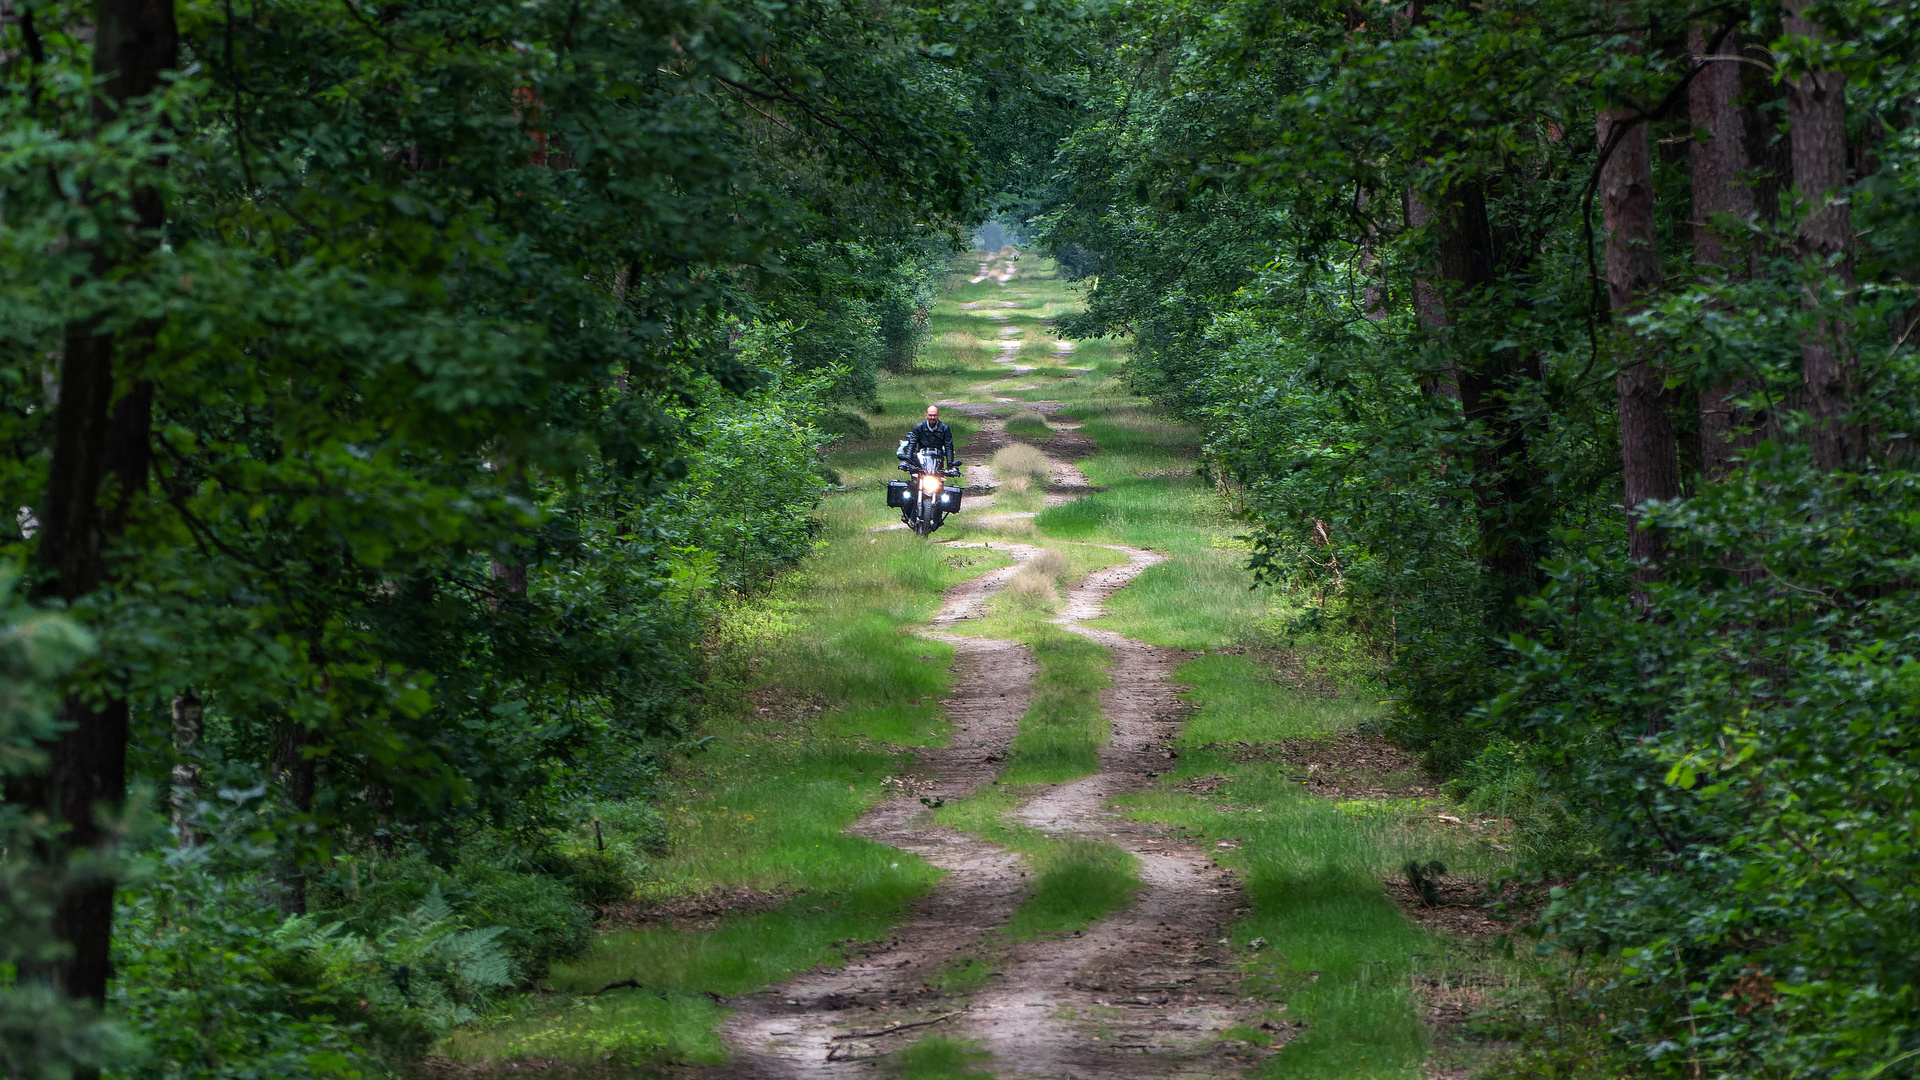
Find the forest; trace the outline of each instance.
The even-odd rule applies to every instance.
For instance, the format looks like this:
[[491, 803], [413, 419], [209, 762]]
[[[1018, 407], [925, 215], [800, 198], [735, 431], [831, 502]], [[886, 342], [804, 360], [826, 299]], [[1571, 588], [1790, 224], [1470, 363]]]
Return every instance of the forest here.
[[[885, 0], [0, 0], [0, 1064], [17, 1080], [473, 1077], [784, 1076], [806, 1072], [754, 1033], [995, 859], [1011, 859], [995, 943], [955, 945], [915, 985], [932, 1005], [819, 1027], [825, 1061], [918, 1080], [1070, 1076], [1888, 1078], [1920, 1067], [1920, 159], [1920, 6], [1901, 0], [966, 0], [922, 7]], [[1076, 938], [1160, 903], [1146, 848], [1176, 836], [1219, 898], [1167, 904], [1213, 949], [1210, 1050], [1089, 1066], [1098, 996], [1030, 1044], [973, 1024], [1001, 971], [1053, 972]], [[946, 408], [979, 505], [936, 544], [888, 528], [894, 443], [932, 400]], [[1406, 776], [1324, 800], [1288, 756], [1310, 742], [1396, 756]], [[963, 705], [1007, 641], [1025, 658], [1004, 746]], [[1458, 978], [1480, 988], [1445, 1022], [1417, 958], [1464, 955]], [[1429, 921], [1446, 900], [1490, 928], [1464, 939]], [[921, 1025], [912, 1048], [835, 1056]], [[963, 748], [1002, 771], [940, 772]]]

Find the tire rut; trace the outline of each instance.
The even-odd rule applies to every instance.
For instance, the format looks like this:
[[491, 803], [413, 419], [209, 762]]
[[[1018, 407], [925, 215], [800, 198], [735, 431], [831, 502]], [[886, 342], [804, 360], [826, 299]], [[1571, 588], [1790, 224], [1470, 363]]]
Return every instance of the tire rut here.
[[[763, 993], [736, 1000], [722, 1035], [736, 1053], [730, 1065], [700, 1075], [763, 1079], [882, 1076], [885, 1057], [930, 1033], [968, 1039], [990, 1052], [998, 1080], [1071, 1080], [1236, 1076], [1250, 1062], [1229, 1058], [1217, 1032], [1247, 1017], [1253, 1005], [1238, 994], [1238, 975], [1224, 937], [1246, 900], [1237, 882], [1192, 844], [1160, 827], [1132, 821], [1110, 808], [1114, 798], [1145, 787], [1167, 766], [1184, 707], [1170, 675], [1191, 654], [1141, 643], [1083, 623], [1103, 615], [1106, 600], [1165, 556], [1121, 545], [1100, 545], [1125, 554], [1127, 562], [1091, 573], [1068, 592], [1057, 623], [1110, 649], [1114, 662], [1101, 705], [1111, 730], [1096, 774], [1045, 789], [1011, 815], [1053, 838], [1090, 840], [1119, 847], [1137, 859], [1140, 888], [1128, 907], [1078, 934], [1014, 943], [996, 937], [1028, 894], [1024, 860], [1018, 854], [934, 822], [919, 796], [962, 799], [990, 783], [1020, 726], [1038, 669], [1030, 649], [1019, 643], [944, 632], [987, 613], [988, 602], [1040, 548], [998, 541], [984, 545], [1012, 553], [1018, 562], [950, 588], [924, 636], [955, 647], [954, 693], [943, 701], [953, 724], [948, 747], [916, 751], [917, 783], [909, 792], [872, 808], [847, 831], [918, 855], [948, 872], [885, 941], [870, 945], [843, 968], [809, 973]], [[958, 959], [987, 955], [997, 962], [988, 986], [968, 994], [936, 989]], [[942, 402], [983, 422], [970, 449], [983, 455], [1003, 442], [1003, 405]], [[1080, 469], [1049, 454], [1055, 468], [1046, 503], [1070, 501], [1093, 491]], [[1018, 373], [1016, 339], [996, 360]], [[1060, 402], [1023, 402], [1052, 418]]]
[[[917, 780], [912, 789], [869, 810], [847, 831], [916, 854], [948, 872], [884, 942], [874, 943], [842, 969], [815, 971], [768, 991], [731, 1002], [736, 1011], [720, 1032], [737, 1054], [730, 1066], [705, 1074], [756, 1078], [838, 1076], [859, 1069], [873, 1051], [847, 1043], [848, 1029], [877, 1029], [926, 1018], [916, 1008], [939, 997], [926, 988], [945, 964], [1009, 920], [1025, 894], [1022, 859], [1014, 853], [932, 821], [930, 812], [917, 800], [924, 794], [960, 800], [991, 781], [1026, 711], [1037, 666], [1028, 647], [1016, 642], [944, 634], [937, 631], [985, 614], [985, 603], [1019, 568], [1018, 561], [949, 589], [925, 636], [955, 647], [954, 693], [943, 702], [952, 723], [948, 746], [916, 751]], [[997, 544], [1022, 562], [1040, 549], [1020, 544]]]
[[1017, 945], [994, 988], [973, 997], [968, 1012], [954, 1023], [956, 1034], [977, 1039], [992, 1053], [998, 1078], [1217, 1077], [1237, 1071], [1221, 1049], [1216, 1033], [1244, 1017], [1230, 951], [1218, 944], [1245, 896], [1231, 876], [1215, 867], [1204, 854], [1157, 827], [1134, 822], [1108, 808], [1114, 798], [1147, 785], [1167, 765], [1166, 746], [1178, 732], [1184, 707], [1169, 677], [1191, 654], [1147, 645], [1080, 623], [1102, 615], [1105, 599], [1164, 557], [1141, 549], [1103, 545], [1128, 554], [1129, 562], [1090, 574], [1068, 594], [1058, 623], [1113, 650], [1112, 681], [1101, 702], [1112, 732], [1096, 774], [1052, 788], [1030, 800], [1012, 816], [1054, 838], [1078, 838], [1115, 845], [1137, 858], [1141, 889], [1129, 907], [1075, 937]]

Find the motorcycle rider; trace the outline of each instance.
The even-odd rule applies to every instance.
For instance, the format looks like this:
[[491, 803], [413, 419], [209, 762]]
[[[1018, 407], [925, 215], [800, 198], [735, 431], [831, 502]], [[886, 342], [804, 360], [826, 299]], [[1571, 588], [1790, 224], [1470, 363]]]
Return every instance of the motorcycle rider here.
[[939, 419], [939, 408], [933, 404], [926, 408], [925, 419], [913, 428], [897, 456], [904, 462], [912, 460], [919, 450], [938, 450], [949, 467], [956, 467], [961, 464], [954, 456], [954, 449], [951, 428]]
[[[951, 428], [939, 419], [939, 408], [935, 405], [929, 405], [926, 410], [925, 419], [912, 429], [897, 451], [900, 470], [911, 472], [910, 462], [915, 460], [918, 452], [922, 450], [938, 451], [947, 468], [957, 468], [963, 463], [956, 457]], [[903, 509], [902, 523], [910, 523], [909, 513]]]

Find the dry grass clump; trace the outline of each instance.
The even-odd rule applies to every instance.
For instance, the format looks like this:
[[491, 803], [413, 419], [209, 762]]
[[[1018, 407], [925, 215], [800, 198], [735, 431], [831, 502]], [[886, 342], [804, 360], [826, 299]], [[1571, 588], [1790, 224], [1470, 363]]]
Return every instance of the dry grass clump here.
[[1071, 564], [1064, 552], [1053, 548], [1047, 548], [1042, 550], [1026, 562], [1022, 568], [1022, 572], [1032, 572], [1041, 574], [1053, 580], [1057, 580], [1067, 574], [1071, 568]]
[[1059, 597], [1053, 580], [1043, 575], [1033, 574], [1024, 569], [1013, 577], [1006, 587], [1007, 593], [1024, 606], [1040, 606], [1057, 602]]
[[1016, 493], [1026, 491], [1032, 482], [1045, 483], [1051, 476], [1052, 462], [1037, 448], [1021, 443], [1012, 443], [996, 451], [991, 461], [996, 479], [1001, 485]]
[[[982, 522], [995, 531], [1008, 536], [1030, 536], [1037, 535], [1037, 527], [1032, 517], [1001, 516], [991, 519], [990, 523]], [[1026, 481], [1023, 476], [1021, 482], [1023, 486]]]
[[1043, 549], [1025, 563], [1009, 582], [1006, 588], [1020, 602], [1035, 605], [1057, 602], [1059, 598], [1056, 586], [1058, 581], [1070, 571], [1070, 562], [1063, 553], [1055, 549]]

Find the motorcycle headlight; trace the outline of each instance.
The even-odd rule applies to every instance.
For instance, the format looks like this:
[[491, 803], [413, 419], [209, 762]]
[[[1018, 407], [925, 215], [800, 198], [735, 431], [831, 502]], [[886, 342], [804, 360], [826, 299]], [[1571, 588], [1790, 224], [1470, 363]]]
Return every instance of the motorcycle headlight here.
[[934, 493], [939, 491], [942, 485], [942, 481], [939, 477], [928, 474], [923, 474], [921, 481], [921, 486], [923, 491], [929, 493]]

